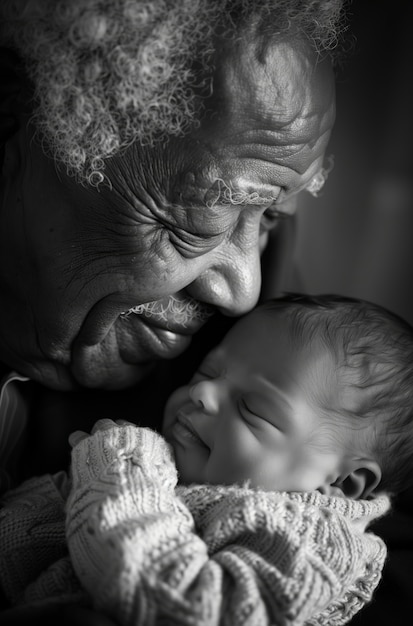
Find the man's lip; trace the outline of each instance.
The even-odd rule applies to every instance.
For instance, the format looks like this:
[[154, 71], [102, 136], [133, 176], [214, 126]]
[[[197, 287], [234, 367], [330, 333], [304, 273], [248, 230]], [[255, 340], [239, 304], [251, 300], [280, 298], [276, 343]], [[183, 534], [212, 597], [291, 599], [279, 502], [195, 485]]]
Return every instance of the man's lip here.
[[184, 352], [190, 344], [191, 336], [178, 333], [149, 325], [141, 316], [134, 316], [129, 320], [119, 319], [119, 312], [102, 302], [91, 310], [72, 345], [71, 356], [71, 370], [74, 377], [82, 386], [91, 387], [120, 388], [134, 384], [144, 377], [153, 363], [158, 360], [175, 358]]
[[[75, 343], [91, 346], [101, 343], [114, 325], [121, 329], [123, 325], [126, 332], [128, 329], [127, 324], [129, 324], [133, 335], [134, 329], [143, 326], [160, 337], [161, 341], [164, 334], [166, 338], [175, 334], [175, 343], [179, 342], [179, 335], [183, 343], [185, 336], [195, 334], [215, 312], [214, 308], [198, 303], [201, 313], [185, 320], [184, 324], [178, 319], [174, 318], [170, 310], [161, 316], [148, 312], [139, 312], [139, 308], [147, 305], [138, 305], [120, 315], [118, 305], [102, 300], [93, 307], [85, 320]], [[133, 309], [138, 310], [133, 313]], [[163, 300], [158, 302], [162, 304]], [[188, 343], [186, 338], [185, 343]]]
[[[154, 356], [160, 358], [171, 358], [179, 355], [188, 347], [191, 340], [191, 335], [185, 335], [181, 333], [176, 333], [168, 329], [152, 326], [144, 322], [140, 324], [145, 331], [140, 334], [143, 349], [147, 352], [149, 356]], [[123, 351], [126, 355], [128, 350], [124, 347]]]
[[147, 362], [155, 358], [172, 358], [181, 354], [188, 346], [191, 340], [191, 335], [176, 332], [149, 324], [140, 317], [136, 319], [121, 320], [117, 317], [107, 329], [100, 334], [93, 332], [89, 333], [85, 332], [79, 335], [75, 344], [78, 348], [98, 346], [110, 341], [110, 337], [114, 335], [124, 360], [130, 363]]
[[191, 336], [180, 335], [163, 330], [150, 327], [140, 321], [128, 335], [119, 337], [114, 324], [101, 341], [94, 344], [78, 341], [74, 345], [72, 351], [72, 372], [76, 379], [82, 386], [91, 387], [102, 387], [110, 389], [120, 389], [138, 382], [148, 373], [148, 369], [156, 360], [173, 358], [181, 354], [188, 346], [191, 340]]
[[[156, 317], [149, 317], [138, 314], [124, 317], [119, 315], [119, 304], [107, 298], [100, 301], [90, 310], [72, 346], [72, 373], [83, 386], [110, 386], [110, 388], [120, 388], [141, 379], [152, 362], [161, 359], [169, 359], [177, 357], [188, 348], [192, 335], [207, 321], [201, 317], [190, 319], [184, 328], [175, 320], [171, 321], [168, 317], [159, 321]], [[181, 296], [180, 301], [186, 301]]]

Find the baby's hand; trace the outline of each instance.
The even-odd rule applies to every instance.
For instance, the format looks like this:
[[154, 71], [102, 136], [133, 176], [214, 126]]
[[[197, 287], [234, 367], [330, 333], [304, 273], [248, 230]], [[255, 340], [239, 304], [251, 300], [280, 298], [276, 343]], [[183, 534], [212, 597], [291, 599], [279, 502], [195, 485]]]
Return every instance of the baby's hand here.
[[74, 486], [87, 485], [94, 481], [99, 480], [104, 476], [104, 482], [111, 481], [115, 475], [126, 475], [133, 467], [144, 476], [149, 472], [152, 481], [156, 480], [161, 483], [164, 489], [174, 489], [177, 481], [176, 469], [172, 450], [163, 437], [155, 431], [124, 420], [101, 419], [96, 422], [89, 434], [83, 431], [74, 431], [69, 437], [69, 442], [72, 447], [72, 477]]
[[98, 431], [103, 431], [127, 425], [131, 425], [135, 426], [137, 425], [125, 420], [118, 420], [114, 421], [110, 419], [106, 418], [97, 421], [94, 425], [91, 431], [90, 436], [87, 432], [78, 430], [74, 432], [69, 435], [69, 443], [73, 449], [78, 444], [83, 440], [92, 435]]

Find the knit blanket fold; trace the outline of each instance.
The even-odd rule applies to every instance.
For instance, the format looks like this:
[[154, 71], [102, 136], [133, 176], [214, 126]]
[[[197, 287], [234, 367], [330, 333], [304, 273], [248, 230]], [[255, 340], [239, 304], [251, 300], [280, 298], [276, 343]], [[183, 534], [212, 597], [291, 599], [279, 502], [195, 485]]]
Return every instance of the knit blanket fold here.
[[364, 527], [389, 509], [389, 499], [384, 495], [369, 501], [356, 501], [319, 494], [266, 492], [245, 487], [200, 485], [177, 488], [177, 475], [170, 449], [161, 436], [147, 429], [125, 426], [99, 432], [83, 441], [73, 451], [73, 489], [68, 506], [67, 535], [71, 557], [78, 576], [99, 607], [125, 625], [185, 624], [208, 625], [228, 624], [240, 626], [318, 624], [343, 625], [369, 600], [379, 581], [386, 554], [384, 543]]
[[6, 495], [0, 509], [0, 584], [3, 592], [16, 607], [37, 607], [52, 602], [88, 602], [123, 626], [277, 626], [307, 625], [340, 626], [348, 622], [371, 598], [380, 578], [386, 555], [383, 541], [365, 528], [389, 509], [389, 499], [383, 495], [370, 500], [356, 501], [313, 493], [265, 492], [245, 486], [177, 485], [178, 478], [171, 449], [160, 435], [148, 429], [127, 425], [97, 432], [77, 444], [72, 452], [71, 481], [63, 474], [32, 479]]

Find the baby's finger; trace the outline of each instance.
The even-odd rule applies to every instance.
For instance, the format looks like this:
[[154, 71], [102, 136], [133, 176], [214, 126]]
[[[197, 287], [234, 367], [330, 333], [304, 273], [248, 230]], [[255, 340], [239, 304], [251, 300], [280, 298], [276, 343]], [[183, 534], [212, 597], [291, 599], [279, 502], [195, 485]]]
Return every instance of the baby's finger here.
[[78, 430], [70, 434], [68, 439], [69, 443], [72, 448], [74, 447], [81, 441], [89, 436], [88, 433]]
[[120, 419], [118, 420], [116, 420], [116, 424], [120, 426], [126, 426], [128, 425], [137, 426], [136, 424], [126, 420]]
[[91, 435], [98, 431], [107, 430], [115, 427], [118, 425], [112, 420], [107, 418], [103, 418], [103, 419], [98, 420], [94, 425], [91, 431]]

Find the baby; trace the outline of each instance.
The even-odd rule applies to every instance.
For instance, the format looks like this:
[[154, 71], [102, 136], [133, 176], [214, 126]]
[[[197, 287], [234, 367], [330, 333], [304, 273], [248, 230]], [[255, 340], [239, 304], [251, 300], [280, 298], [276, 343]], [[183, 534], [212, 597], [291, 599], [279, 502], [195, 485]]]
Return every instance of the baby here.
[[[77, 431], [71, 435], [72, 455], [71, 482], [62, 474], [32, 479], [5, 497], [0, 517], [0, 582], [9, 601], [28, 606], [48, 601], [91, 603], [121, 624], [231, 624], [255, 626], [262, 624], [345, 624], [370, 599], [379, 581], [386, 554], [385, 544], [365, 527], [387, 511], [389, 506], [387, 494], [406, 487], [412, 476], [413, 331], [406, 323], [380, 307], [361, 301], [331, 296], [316, 297], [292, 295], [262, 305], [236, 323], [218, 346], [209, 353], [188, 385], [174, 391], [165, 408], [164, 437], [148, 429], [106, 419], [98, 421], [90, 435]], [[33, 548], [33, 518], [39, 529], [41, 517], [48, 526], [39, 549]], [[45, 535], [53, 544], [54, 562], [45, 564]]]
[[250, 485], [268, 490], [299, 491], [317, 490], [326, 494], [341, 494], [354, 498], [365, 498], [376, 491], [394, 492], [406, 488], [413, 478], [413, 331], [407, 323], [380, 307], [357, 300], [334, 296], [315, 297], [292, 295], [262, 305], [238, 322], [218, 347], [208, 354], [188, 385], [174, 391], [167, 404], [164, 419], [164, 434], [173, 447], [181, 483], [233, 484], [248, 480]]

